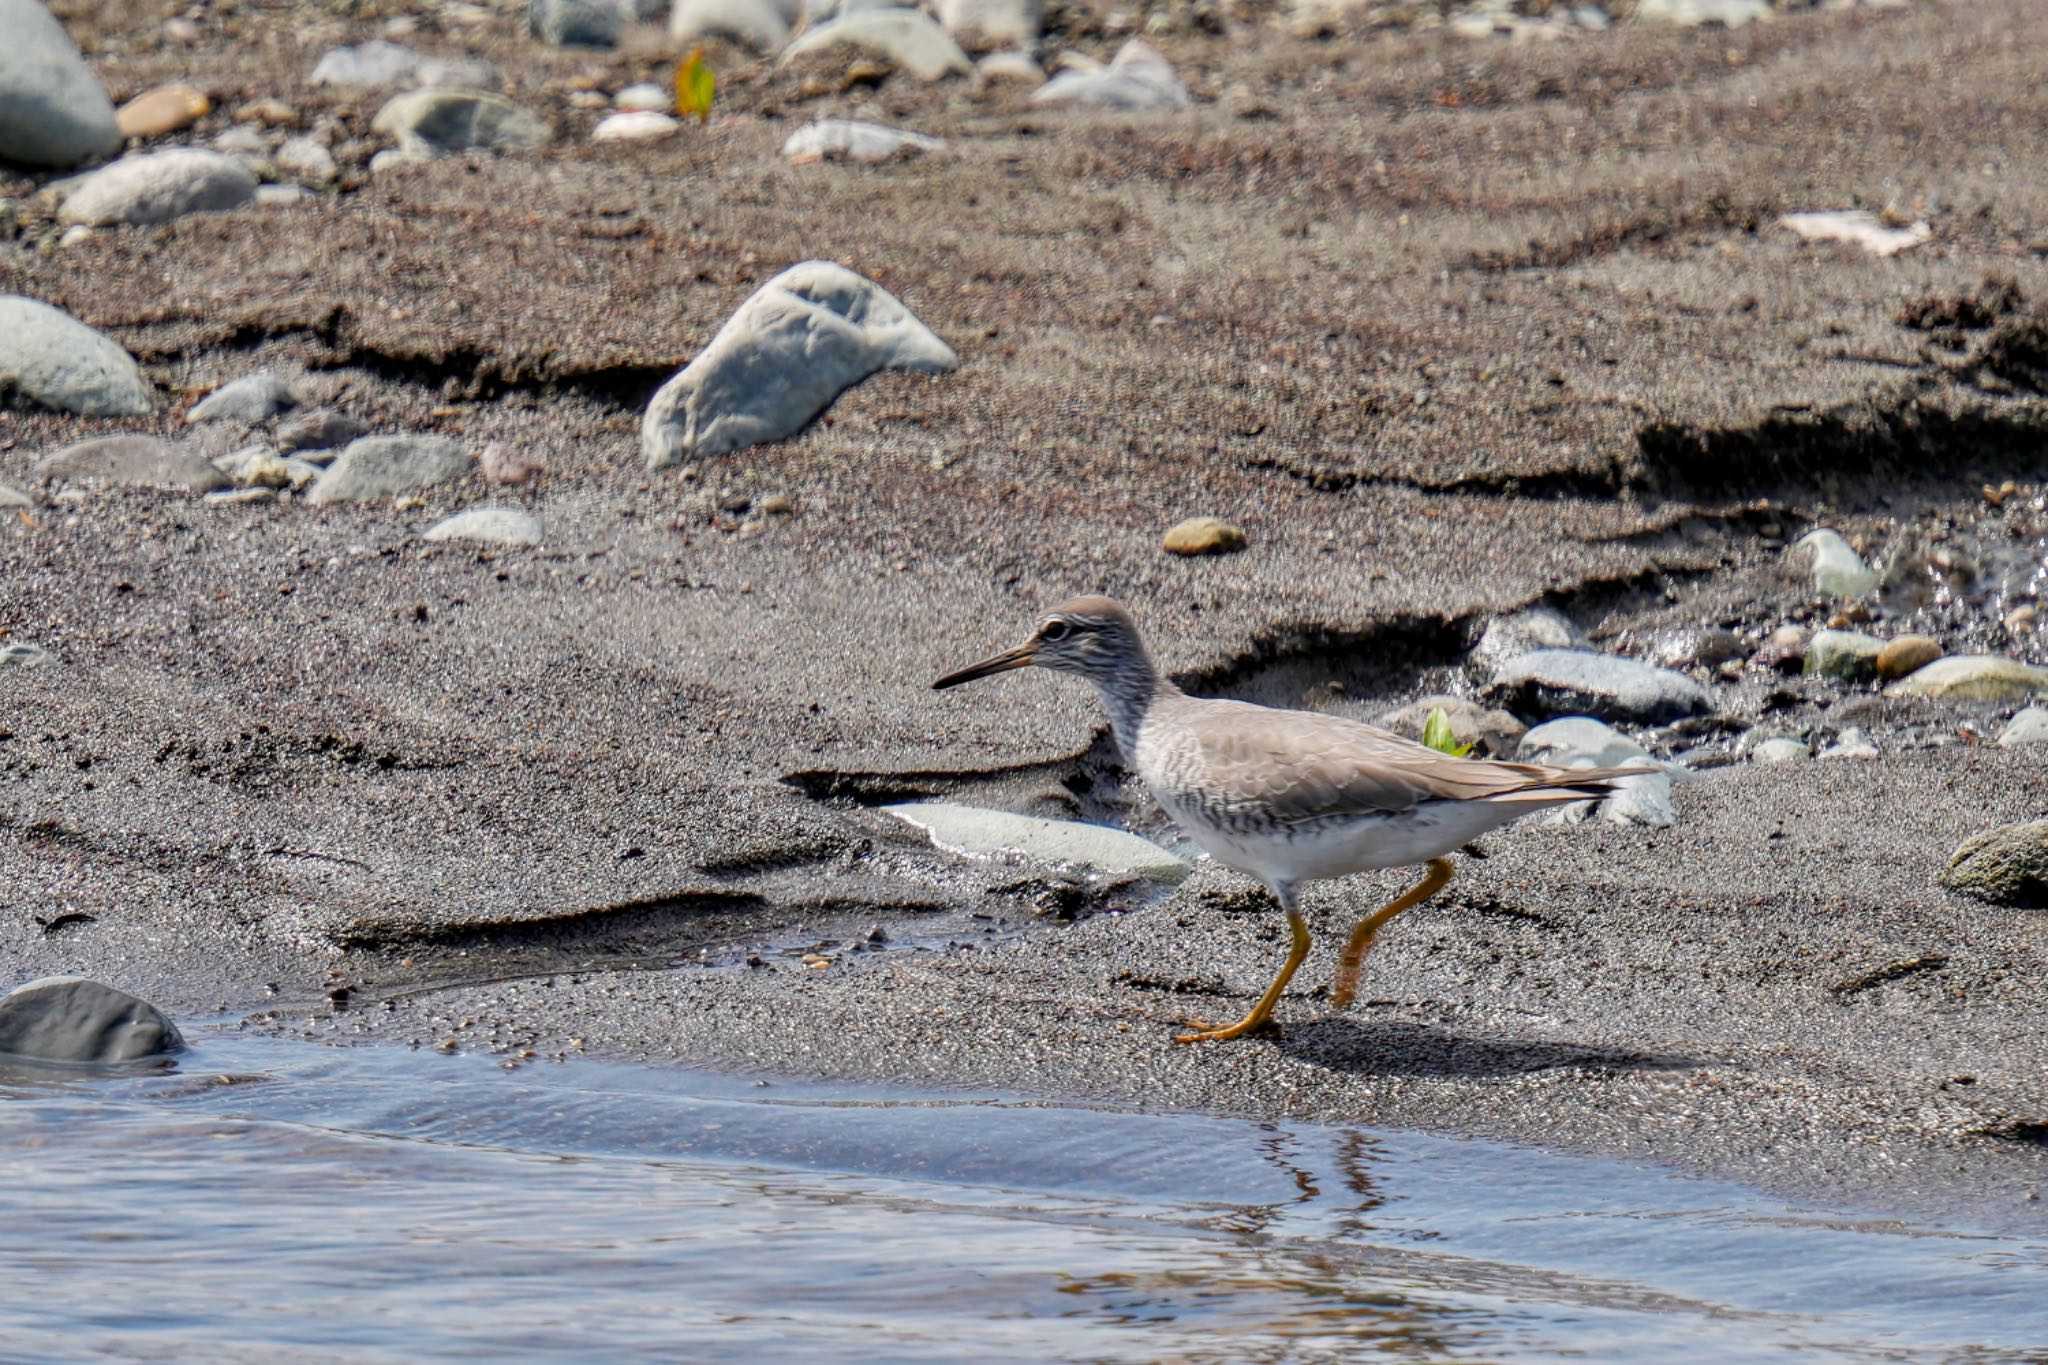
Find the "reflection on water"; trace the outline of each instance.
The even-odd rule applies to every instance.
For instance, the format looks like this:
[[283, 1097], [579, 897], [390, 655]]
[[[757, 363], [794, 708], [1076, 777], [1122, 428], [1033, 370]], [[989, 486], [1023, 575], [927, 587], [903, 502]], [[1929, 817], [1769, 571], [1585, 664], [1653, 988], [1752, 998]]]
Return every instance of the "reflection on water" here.
[[501, 1070], [491, 1060], [203, 1034], [176, 1072], [85, 1079], [52, 1072], [0, 1074], [0, 1358], [402, 1360], [435, 1357], [709, 1358], [753, 1349], [781, 1360], [1297, 1361], [1326, 1359], [1849, 1360], [2037, 1361], [2048, 1338], [2048, 1243], [1798, 1212], [1747, 1191], [1605, 1162], [1416, 1136], [757, 1081], [590, 1062]]

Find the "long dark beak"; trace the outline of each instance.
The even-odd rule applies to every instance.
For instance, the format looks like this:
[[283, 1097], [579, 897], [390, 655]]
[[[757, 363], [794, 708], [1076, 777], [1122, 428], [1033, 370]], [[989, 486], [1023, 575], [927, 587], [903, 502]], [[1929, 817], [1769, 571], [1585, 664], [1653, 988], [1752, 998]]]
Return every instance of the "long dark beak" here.
[[1028, 643], [937, 679], [932, 685], [935, 690], [949, 688], [995, 674], [1031, 666], [1035, 661], [1035, 645]]

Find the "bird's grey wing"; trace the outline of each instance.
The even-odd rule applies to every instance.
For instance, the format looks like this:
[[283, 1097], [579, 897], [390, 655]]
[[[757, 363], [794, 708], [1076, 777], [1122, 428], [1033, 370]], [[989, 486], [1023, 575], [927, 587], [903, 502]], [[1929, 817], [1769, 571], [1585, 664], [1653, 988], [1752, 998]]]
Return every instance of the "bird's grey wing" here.
[[1233, 806], [1255, 806], [1283, 823], [1407, 811], [1434, 800], [1467, 800], [1551, 791], [1560, 799], [1601, 794], [1607, 774], [1450, 756], [1381, 729], [1341, 717], [1244, 705], [1212, 708], [1192, 727], [1212, 798]]

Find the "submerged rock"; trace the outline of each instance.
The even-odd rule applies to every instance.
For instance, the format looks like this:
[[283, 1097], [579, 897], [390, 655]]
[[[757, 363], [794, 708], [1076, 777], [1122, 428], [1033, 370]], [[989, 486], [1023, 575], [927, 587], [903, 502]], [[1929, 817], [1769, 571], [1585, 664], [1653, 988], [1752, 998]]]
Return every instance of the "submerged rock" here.
[[780, 60], [785, 62], [846, 47], [884, 58], [913, 77], [927, 82], [972, 74], [973, 67], [965, 52], [936, 22], [912, 9], [883, 8], [849, 13], [807, 29], [784, 49]]
[[2014, 699], [2048, 693], [2048, 670], [1998, 656], [1968, 655], [1944, 657], [1919, 669], [1884, 689], [1885, 696], [1987, 701]]
[[1688, 677], [1629, 658], [1555, 649], [1529, 652], [1507, 665], [1482, 696], [1519, 714], [1577, 715], [1660, 724], [1714, 709], [1708, 693]]
[[1788, 553], [1794, 565], [1803, 573], [1816, 591], [1832, 596], [1852, 598], [1864, 596], [1876, 589], [1880, 578], [1838, 533], [1821, 527], [1798, 540]]
[[112, 987], [80, 977], [48, 977], [24, 983], [0, 999], [0, 1053], [49, 1061], [106, 1064], [127, 1062], [170, 1053], [184, 1045], [176, 1026], [153, 1005]]
[[67, 167], [115, 153], [124, 142], [111, 101], [62, 25], [39, 0], [0, 0], [0, 94], [0, 161], [35, 167]]
[[1564, 807], [1550, 817], [1557, 823], [1578, 823], [1594, 814], [1611, 823], [1663, 828], [1676, 824], [1677, 814], [1672, 794], [1672, 776], [1648, 751], [1630, 737], [1590, 717], [1568, 717], [1537, 726], [1524, 735], [1516, 752], [1519, 760], [1570, 768], [1595, 768], [1640, 766], [1657, 770], [1622, 779], [1607, 799]]
[[1956, 848], [1941, 880], [1952, 889], [1994, 904], [2032, 908], [2048, 908], [2048, 820], [1998, 827], [1973, 836]]
[[145, 415], [153, 409], [152, 394], [133, 358], [118, 343], [52, 306], [20, 296], [0, 296], [0, 396], [12, 393], [49, 408], [100, 417]]
[[820, 414], [846, 389], [884, 368], [936, 372], [957, 368], [957, 355], [892, 295], [856, 273], [830, 262], [810, 261], [791, 267], [765, 284], [739, 308], [696, 359], [665, 384], [650, 403], [642, 423], [642, 451], [648, 469], [655, 470], [793, 435]]
[[1033, 104], [1071, 104], [1134, 112], [1185, 109], [1192, 100], [1166, 57], [1141, 40], [1133, 39], [1104, 67], [1085, 70], [1067, 70], [1056, 75], [1031, 95]]
[[926, 802], [882, 807], [885, 812], [927, 832], [935, 845], [950, 852], [974, 855], [1017, 853], [1039, 861], [1079, 864], [1107, 872], [1141, 875], [1165, 882], [1179, 882], [1191, 869], [1187, 862], [1136, 835], [1104, 826], [1052, 820], [942, 802]]
[[76, 443], [45, 458], [36, 466], [37, 475], [47, 482], [62, 481], [77, 483], [125, 485], [201, 493], [227, 486], [229, 481], [201, 452], [147, 435], [131, 434], [102, 437]]
[[315, 504], [367, 500], [447, 482], [466, 472], [472, 461], [467, 451], [456, 441], [431, 435], [397, 435], [360, 438], [349, 445], [310, 488], [306, 501]]

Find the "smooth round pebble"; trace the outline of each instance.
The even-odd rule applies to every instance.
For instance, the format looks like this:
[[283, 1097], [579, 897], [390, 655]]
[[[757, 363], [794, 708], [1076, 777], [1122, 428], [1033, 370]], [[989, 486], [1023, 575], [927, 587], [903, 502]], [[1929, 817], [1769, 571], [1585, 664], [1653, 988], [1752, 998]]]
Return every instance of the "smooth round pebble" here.
[[1182, 521], [1166, 532], [1161, 545], [1167, 552], [1182, 556], [1219, 555], [1243, 550], [1248, 543], [1245, 533], [1233, 524], [1216, 517], [1198, 517]]
[[1876, 671], [1879, 678], [1885, 681], [1895, 681], [1942, 657], [1942, 648], [1938, 642], [1925, 635], [1903, 635], [1888, 641], [1876, 657]]

